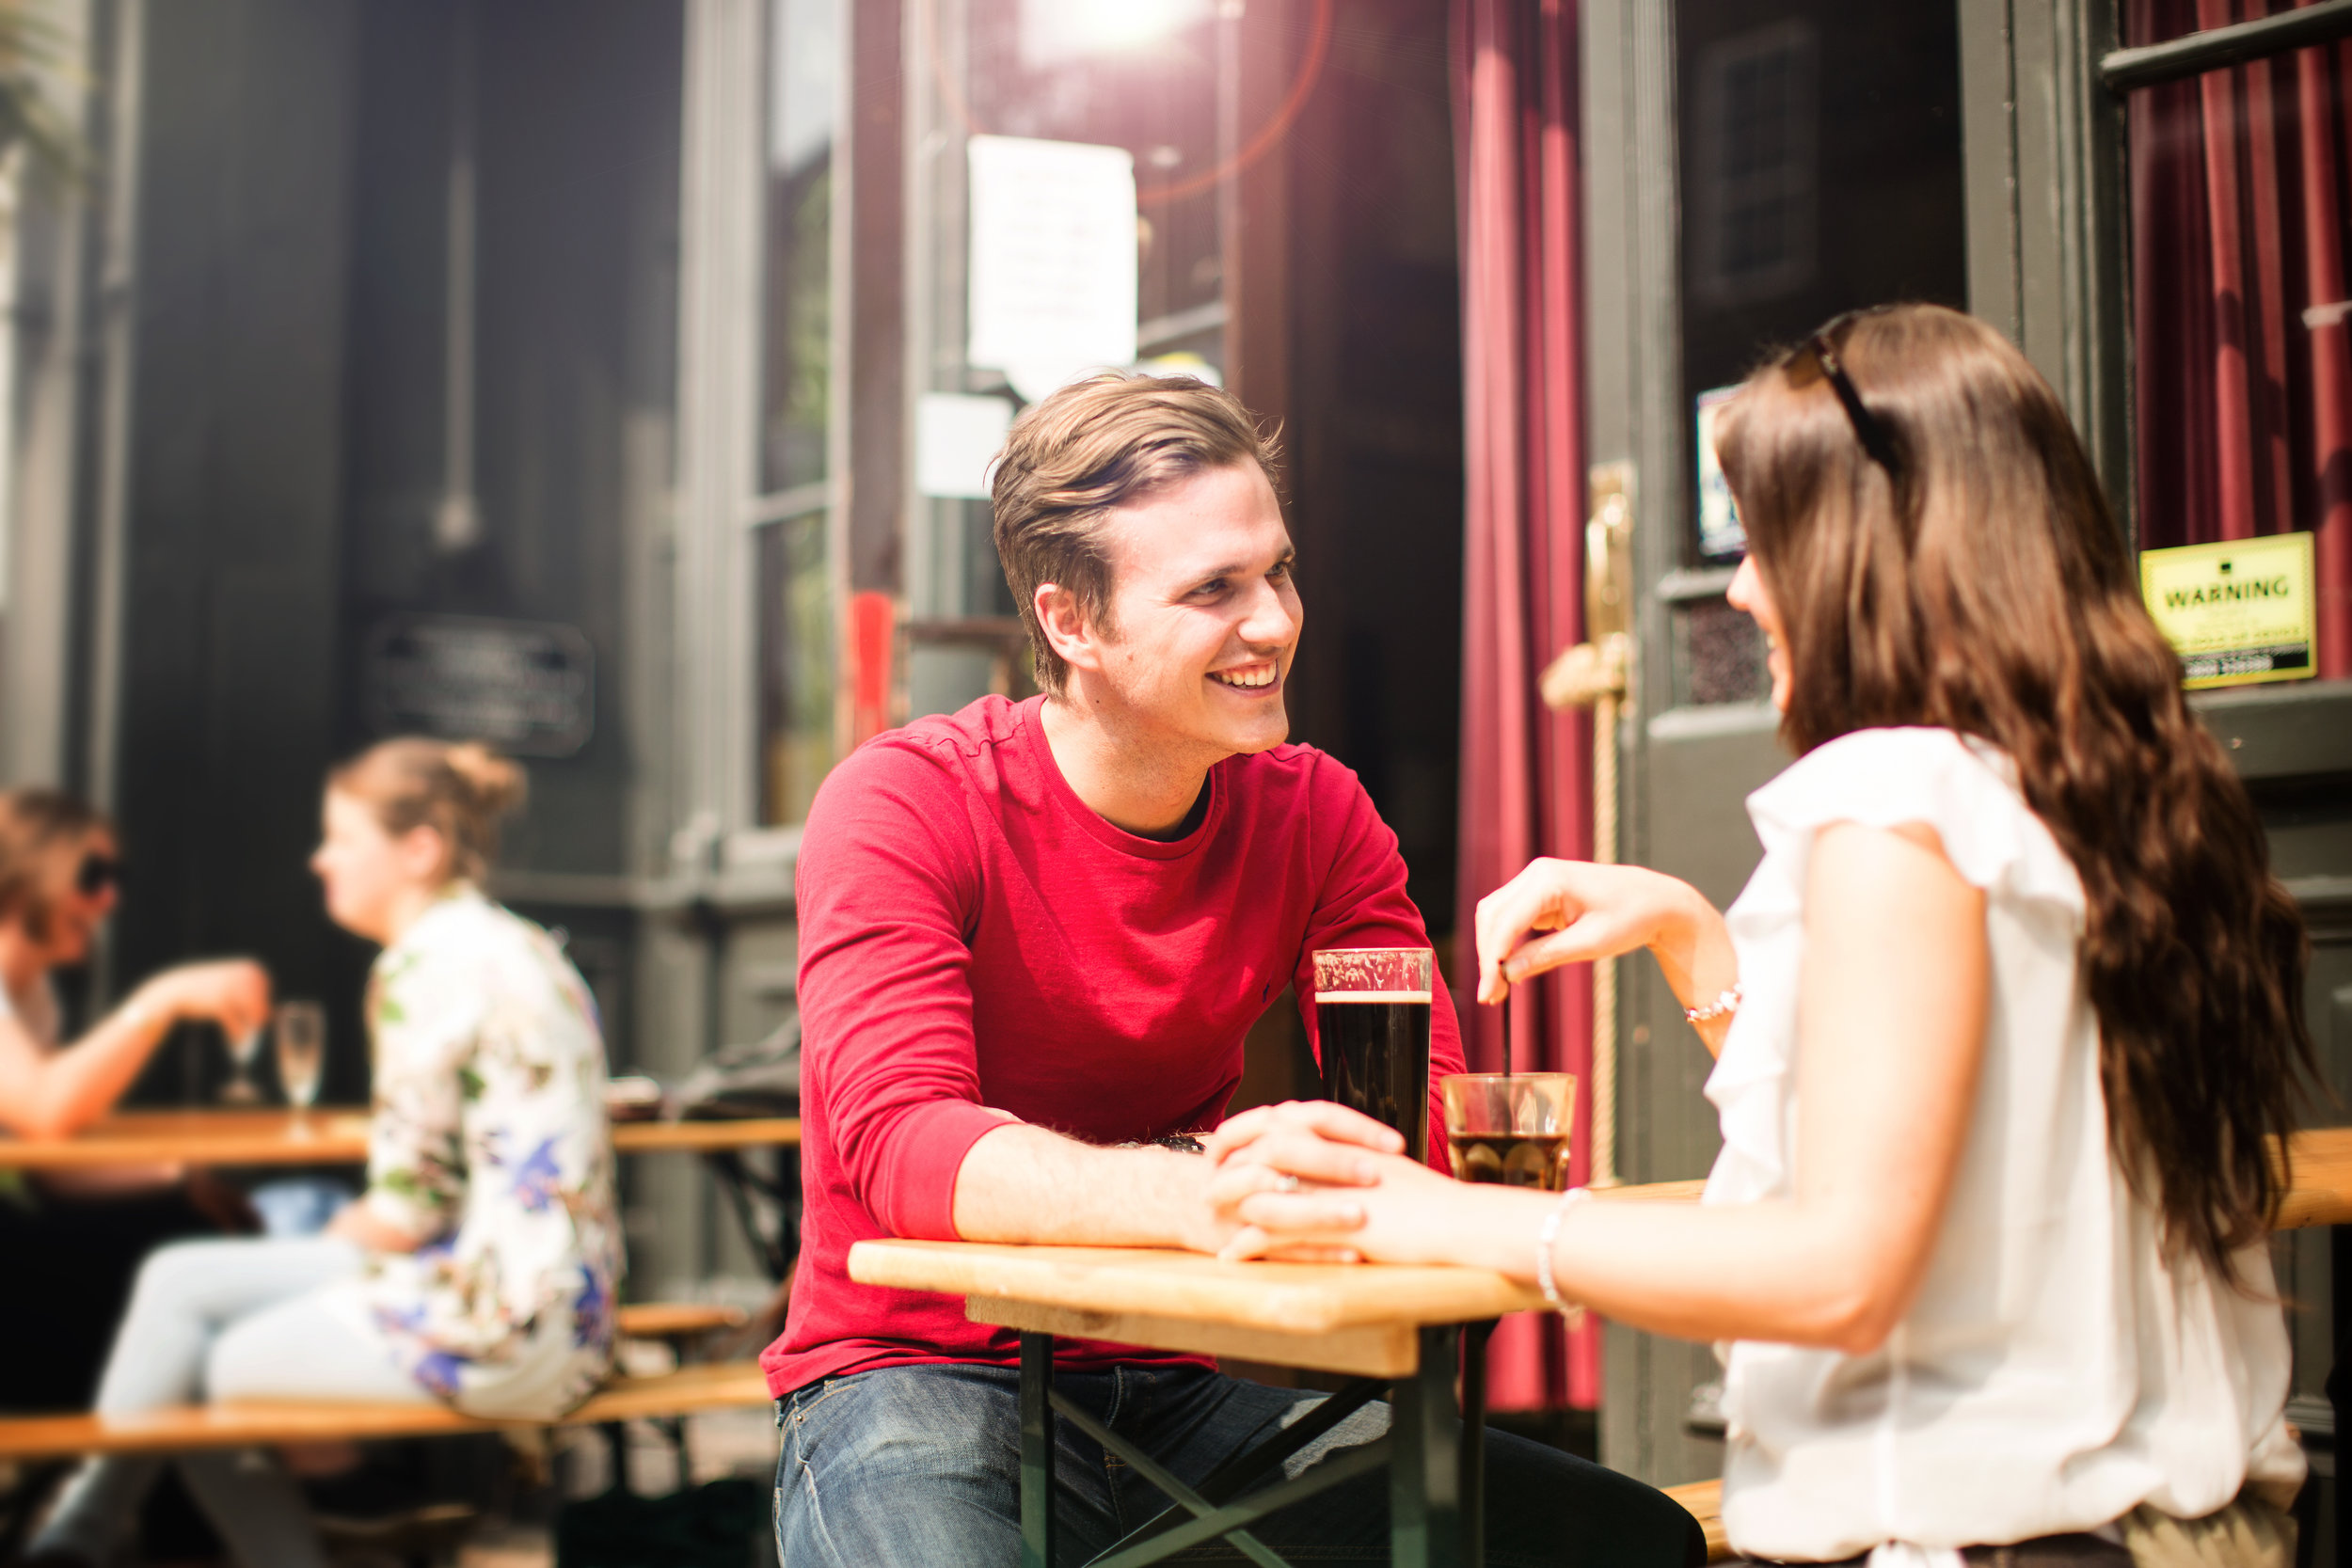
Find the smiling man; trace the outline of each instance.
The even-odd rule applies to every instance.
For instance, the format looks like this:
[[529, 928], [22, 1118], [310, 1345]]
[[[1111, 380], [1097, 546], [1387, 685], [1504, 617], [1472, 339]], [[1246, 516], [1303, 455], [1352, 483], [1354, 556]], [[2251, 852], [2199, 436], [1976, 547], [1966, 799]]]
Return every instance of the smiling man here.
[[[1235, 399], [1189, 378], [1104, 377], [1064, 388], [1027, 411], [1013, 427], [993, 486], [997, 548], [1030, 634], [1042, 696], [1017, 705], [995, 697], [882, 736], [839, 765], [819, 792], [804, 830], [798, 882], [803, 1048], [803, 1250], [785, 1334], [763, 1358], [784, 1421], [776, 1514], [780, 1558], [790, 1566], [1010, 1563], [1018, 1559], [1017, 1337], [965, 1319], [956, 1298], [860, 1286], [845, 1271], [850, 1245], [879, 1236], [1218, 1249], [1238, 1225], [1191, 1137], [1216, 1125], [1238, 1081], [1245, 1032], [1288, 987], [1311, 995], [1310, 953], [1321, 947], [1427, 945], [1395, 842], [1351, 772], [1313, 748], [1288, 745], [1284, 686], [1303, 621], [1269, 443]], [[1694, 1523], [1658, 1493], [1551, 1450], [1489, 1434], [1490, 1561], [1674, 1565], [1704, 1558]], [[1057, 1388], [1193, 1483], [1320, 1397], [1225, 1378], [1204, 1358], [1064, 1339], [1057, 1345]], [[1058, 1432], [1060, 1543], [1081, 1562], [1165, 1506], [1155, 1490], [1064, 1422]], [[1256, 1527], [1260, 1539], [1324, 1563], [1389, 1561], [1385, 1481], [1366, 1476]], [[1377, 1437], [1388, 1413], [1375, 1405], [1339, 1424], [1302, 1461]], [[1432, 1080], [1463, 1068], [1453, 1011], [1433, 1008]], [[1445, 1164], [1440, 1116], [1432, 1115], [1432, 1164]]]

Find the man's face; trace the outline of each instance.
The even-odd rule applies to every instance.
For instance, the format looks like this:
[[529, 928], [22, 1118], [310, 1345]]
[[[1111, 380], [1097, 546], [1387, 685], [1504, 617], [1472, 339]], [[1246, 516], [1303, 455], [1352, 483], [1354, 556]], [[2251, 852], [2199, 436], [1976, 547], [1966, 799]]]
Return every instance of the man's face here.
[[1109, 631], [1093, 639], [1101, 681], [1134, 730], [1219, 755], [1258, 752], [1285, 741], [1290, 728], [1282, 691], [1304, 616], [1292, 576], [1293, 546], [1272, 487], [1256, 463], [1208, 470], [1112, 513], [1106, 522], [1113, 583]]
[[[37, 936], [46, 963], [53, 966], [74, 966], [87, 959], [100, 926], [114, 909], [118, 895], [112, 868], [119, 856], [113, 836], [100, 831], [73, 843], [57, 845], [50, 850], [44, 871], [47, 917]], [[86, 877], [85, 865], [94, 867]]]

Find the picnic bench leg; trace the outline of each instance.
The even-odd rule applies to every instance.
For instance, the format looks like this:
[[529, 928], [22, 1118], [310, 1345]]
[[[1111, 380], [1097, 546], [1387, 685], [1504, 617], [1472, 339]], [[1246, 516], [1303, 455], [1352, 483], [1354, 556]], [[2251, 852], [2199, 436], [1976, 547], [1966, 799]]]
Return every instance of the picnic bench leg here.
[[631, 1492], [628, 1465], [627, 1427], [624, 1421], [601, 1422], [601, 1431], [606, 1440], [612, 1473], [611, 1490], [620, 1493]]
[[1460, 1329], [1454, 1324], [1421, 1329], [1419, 1371], [1395, 1382], [1392, 1398], [1391, 1512], [1392, 1563], [1398, 1568], [1463, 1568], [1461, 1523], [1460, 1421], [1454, 1406], [1454, 1384], [1460, 1362]]
[[1055, 1432], [1051, 1402], [1053, 1371], [1053, 1337], [1025, 1332], [1020, 1335], [1020, 1379], [1022, 1568], [1051, 1568], [1054, 1538]]

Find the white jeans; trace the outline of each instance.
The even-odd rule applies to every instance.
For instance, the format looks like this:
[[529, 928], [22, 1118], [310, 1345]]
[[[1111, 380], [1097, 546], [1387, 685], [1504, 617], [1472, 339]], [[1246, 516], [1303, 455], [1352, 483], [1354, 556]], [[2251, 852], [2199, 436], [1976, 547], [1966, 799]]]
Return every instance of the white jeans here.
[[[359, 1275], [364, 1255], [349, 1243], [326, 1237], [183, 1242], [158, 1250], [144, 1264], [101, 1384], [96, 1409], [110, 1418], [204, 1401], [268, 1400], [430, 1403], [433, 1397], [396, 1365], [385, 1341], [328, 1308], [326, 1299]], [[204, 1450], [177, 1456], [187, 1486], [237, 1560], [247, 1568], [325, 1568], [324, 1556], [301, 1493], [273, 1460], [254, 1450]], [[131, 1455], [87, 1461], [70, 1481], [34, 1546], [73, 1551], [102, 1564], [110, 1559], [166, 1459]]]

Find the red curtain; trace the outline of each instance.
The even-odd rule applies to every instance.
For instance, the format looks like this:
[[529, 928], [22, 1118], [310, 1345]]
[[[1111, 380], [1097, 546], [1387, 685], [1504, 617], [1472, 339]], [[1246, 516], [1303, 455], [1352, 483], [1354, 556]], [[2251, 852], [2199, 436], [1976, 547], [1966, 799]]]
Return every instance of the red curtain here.
[[[1459, 880], [1455, 927], [1455, 994], [1472, 1069], [1502, 1067], [1504, 1018], [1473, 1001], [1475, 903], [1538, 855], [1590, 855], [1590, 721], [1549, 713], [1537, 698], [1536, 676], [1556, 653], [1580, 640], [1584, 498], [1575, 8], [1572, 0], [1454, 0], [1454, 88], [1463, 287], [1467, 485]], [[1557, 1320], [1526, 1313], [1503, 1323], [1490, 1346], [1488, 1400], [1498, 1410], [1597, 1405], [1600, 1387], [1597, 1325], [1564, 1337]], [[1591, 1022], [1589, 974], [1580, 971], [1523, 987], [1509, 1009], [1516, 1069], [1569, 1069], [1589, 1082]], [[1585, 1179], [1588, 1105], [1580, 1102], [1575, 1180]]]
[[[2137, 481], [2141, 545], [2153, 547], [2308, 530], [2316, 535], [2320, 673], [2325, 678], [2352, 675], [2352, 317], [2345, 275], [2346, 174], [2352, 167], [2352, 125], [2344, 87], [2352, 77], [2352, 44], [2312, 47], [2130, 94], [2128, 122], [2132, 188]], [[2292, 0], [2125, 0], [2126, 41], [2155, 42], [2291, 8]]]

